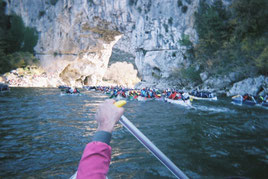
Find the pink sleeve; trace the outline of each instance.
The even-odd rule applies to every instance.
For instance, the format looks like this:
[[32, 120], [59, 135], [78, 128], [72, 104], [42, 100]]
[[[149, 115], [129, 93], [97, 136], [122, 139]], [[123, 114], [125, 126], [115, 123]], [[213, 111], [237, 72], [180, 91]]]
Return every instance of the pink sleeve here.
[[78, 179], [89, 179], [87, 178], [94, 179], [105, 179], [107, 174], [109, 170], [109, 166], [111, 158], [111, 147], [107, 144], [102, 142], [94, 141], [87, 145], [84, 151], [78, 167], [77, 178]]

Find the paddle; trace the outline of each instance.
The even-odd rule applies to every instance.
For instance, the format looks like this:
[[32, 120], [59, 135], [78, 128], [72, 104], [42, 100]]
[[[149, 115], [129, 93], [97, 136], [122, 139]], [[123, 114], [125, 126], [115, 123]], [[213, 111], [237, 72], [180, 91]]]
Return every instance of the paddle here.
[[[134, 137], [150, 151], [157, 159], [173, 173], [175, 177], [182, 179], [188, 179], [188, 178], [172, 161], [163, 153], [143, 134], [140, 130], [136, 128], [134, 124], [129, 121], [124, 115], [122, 115], [120, 120], [119, 121]], [[122, 100], [114, 103], [115, 106], [120, 107], [124, 106], [126, 103], [126, 101]], [[70, 178], [71, 179], [75, 179], [77, 174], [77, 172]]]
[[[143, 134], [140, 130], [136, 128], [134, 124], [132, 124], [123, 114], [121, 118], [119, 121], [134, 137], [150, 151], [156, 158], [172, 172], [177, 178], [184, 179], [188, 179], [188, 178], [172, 161], [163, 153]], [[121, 107], [126, 104], [126, 101], [122, 100], [123, 101], [117, 101], [117, 102], [113, 104], [118, 107]]]

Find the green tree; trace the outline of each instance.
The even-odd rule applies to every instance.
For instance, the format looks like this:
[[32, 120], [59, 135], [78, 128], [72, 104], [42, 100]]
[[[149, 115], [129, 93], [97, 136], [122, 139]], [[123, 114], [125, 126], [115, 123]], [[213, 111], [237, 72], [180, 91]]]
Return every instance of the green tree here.
[[37, 31], [33, 28], [27, 27], [26, 28], [22, 20], [22, 18], [16, 15], [5, 15], [5, 11], [6, 3], [2, 0], [0, 0], [0, 74], [4, 73], [11, 70], [15, 68], [22, 67], [37, 61], [32, 54], [34, 51], [33, 49], [37, 43], [38, 39]]
[[259, 71], [261, 74], [268, 75], [268, 45], [266, 45], [266, 46], [262, 52], [258, 57], [258, 58], [255, 59], [256, 65], [258, 67]]
[[242, 39], [249, 36], [253, 37], [260, 36], [268, 30], [268, 4], [267, 0], [236, 0], [236, 2], [235, 0], [231, 6], [232, 16], [232, 17], [231, 21], [233, 26], [235, 26], [235, 35], [240, 39]]
[[237, 0], [232, 3], [229, 9], [225, 8], [220, 0], [216, 0], [211, 4], [207, 4], [206, 1], [200, 1], [199, 9], [195, 15], [196, 21], [196, 29], [199, 36], [199, 43], [194, 47], [195, 58], [200, 65], [206, 67], [209, 67], [211, 73], [219, 73], [219, 71], [226, 73], [229, 71], [237, 70], [238, 68], [243, 69], [249, 69], [257, 71], [262, 74], [267, 74], [267, 61], [268, 29], [268, 1], [264, 0]]

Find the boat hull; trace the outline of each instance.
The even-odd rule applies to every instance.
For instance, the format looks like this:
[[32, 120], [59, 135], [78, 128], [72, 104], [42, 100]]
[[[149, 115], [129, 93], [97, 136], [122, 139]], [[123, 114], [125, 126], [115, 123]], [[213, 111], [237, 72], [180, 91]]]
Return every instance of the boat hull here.
[[192, 107], [191, 103], [189, 99], [187, 100], [174, 100], [167, 98], [165, 98], [165, 101], [170, 103], [179, 105], [188, 107]]
[[243, 100], [243, 97], [240, 95], [232, 97], [232, 103], [242, 105], [242, 104], [245, 105], [243, 104], [253, 106], [257, 104], [255, 100], [254, 101], [252, 100]]
[[213, 101], [217, 101], [217, 97], [209, 98], [205, 98], [193, 96], [190, 95], [189, 97], [196, 100], [200, 100]]

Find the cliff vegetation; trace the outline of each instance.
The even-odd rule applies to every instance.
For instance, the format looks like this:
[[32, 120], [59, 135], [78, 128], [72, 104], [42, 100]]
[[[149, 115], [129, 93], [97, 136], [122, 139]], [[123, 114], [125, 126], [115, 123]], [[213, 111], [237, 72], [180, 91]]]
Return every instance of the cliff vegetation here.
[[20, 16], [14, 15], [5, 15], [6, 2], [0, 0], [0, 74], [2, 74], [16, 68], [23, 67], [37, 63], [38, 61], [33, 54], [34, 52], [33, 47], [37, 44], [38, 38], [37, 32], [34, 28], [26, 27], [25, 26]]
[[201, 70], [209, 72], [212, 75], [224, 75], [231, 72], [241, 71], [248, 76], [264, 75], [268, 75], [268, 15], [268, 1], [264, 0], [234, 0], [228, 9], [223, 5], [221, 0], [216, 0], [211, 4], [209, 4], [204, 1], [200, 1], [200, 5], [198, 10], [195, 14], [196, 22], [196, 29], [200, 40], [194, 48], [194, 60], [201, 66]]

